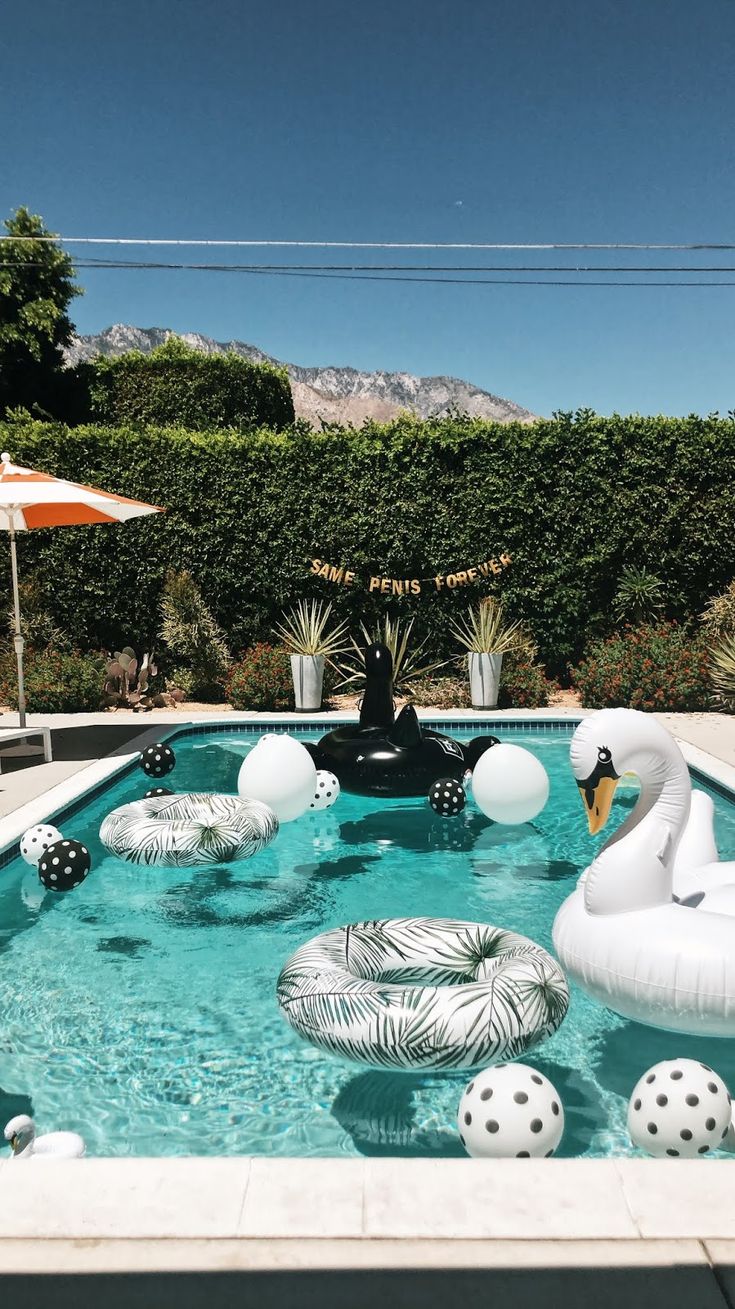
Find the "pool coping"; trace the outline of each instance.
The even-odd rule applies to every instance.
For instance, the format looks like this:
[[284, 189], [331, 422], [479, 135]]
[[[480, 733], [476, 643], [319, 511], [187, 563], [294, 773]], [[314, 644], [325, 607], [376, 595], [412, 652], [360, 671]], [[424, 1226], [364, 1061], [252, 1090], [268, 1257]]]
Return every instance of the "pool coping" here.
[[[727, 1168], [705, 1168], [715, 1160], [581, 1159], [522, 1160], [217, 1157], [95, 1158], [26, 1167], [5, 1157], [0, 1162], [0, 1274], [28, 1271], [29, 1249], [34, 1272], [66, 1272], [246, 1268], [266, 1270], [388, 1267], [509, 1266], [608, 1267], [695, 1265], [705, 1268], [735, 1264], [735, 1210]], [[282, 730], [324, 723], [324, 715], [242, 716], [151, 726], [120, 753], [91, 764], [0, 822], [0, 850], [8, 853], [27, 826], [65, 812], [133, 766], [140, 749], [155, 740], [226, 729], [260, 732], [273, 725]], [[688, 766], [735, 799], [735, 768], [677, 737]], [[508, 716], [425, 713], [424, 721], [508, 729]], [[569, 729], [586, 714], [513, 716], [517, 724], [535, 723], [544, 731], [554, 721]]]
[[[581, 1246], [603, 1265], [656, 1264], [656, 1245], [670, 1243], [664, 1263], [682, 1263], [682, 1246], [718, 1241], [735, 1255], [735, 1215], [730, 1174], [701, 1160], [479, 1160], [193, 1157], [97, 1159], [28, 1165], [5, 1159], [0, 1164], [0, 1275], [13, 1270], [12, 1251], [21, 1262], [31, 1248], [33, 1271], [69, 1270], [194, 1267], [210, 1271], [260, 1257], [262, 1267], [337, 1268], [372, 1263], [426, 1268], [437, 1265], [437, 1243], [442, 1244], [441, 1265], [502, 1265], [511, 1246], [515, 1263], [576, 1264]], [[688, 1255], [696, 1263], [702, 1254], [694, 1247]]]

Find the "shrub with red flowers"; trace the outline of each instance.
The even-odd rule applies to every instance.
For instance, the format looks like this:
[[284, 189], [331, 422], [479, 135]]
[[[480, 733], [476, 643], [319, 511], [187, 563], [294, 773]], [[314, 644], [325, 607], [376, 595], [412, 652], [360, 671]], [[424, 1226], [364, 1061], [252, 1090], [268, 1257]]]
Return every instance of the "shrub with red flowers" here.
[[[29, 713], [54, 713], [96, 711], [100, 705], [106, 670], [106, 661], [102, 655], [93, 653], [64, 652], [26, 648], [24, 660], [24, 675], [26, 706]], [[18, 709], [17, 669], [14, 649], [6, 646], [0, 653], [0, 701], [14, 710]]]
[[627, 628], [604, 640], [590, 644], [581, 663], [572, 673], [573, 683], [581, 695], [582, 703], [588, 708], [627, 707], [647, 711], [687, 712], [705, 709], [709, 706], [711, 690], [708, 678], [709, 658], [706, 643], [700, 635], [692, 635], [677, 624], [666, 622]]
[[294, 709], [293, 685], [289, 657], [283, 649], [264, 643], [260, 643], [247, 650], [240, 660], [230, 667], [226, 686], [228, 702], [237, 710], [285, 711]]
[[525, 655], [506, 654], [503, 659], [499, 686], [498, 703], [499, 708], [542, 708], [548, 706], [550, 696], [557, 688], [556, 683], [546, 678], [543, 666], [533, 662]]

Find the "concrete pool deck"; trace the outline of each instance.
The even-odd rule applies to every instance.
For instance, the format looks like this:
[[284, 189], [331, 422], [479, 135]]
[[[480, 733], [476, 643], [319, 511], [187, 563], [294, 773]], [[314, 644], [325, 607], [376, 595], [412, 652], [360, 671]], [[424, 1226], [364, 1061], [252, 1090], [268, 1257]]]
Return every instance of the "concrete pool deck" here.
[[445, 1309], [448, 1297], [511, 1294], [513, 1308], [618, 1309], [624, 1304], [656, 1309], [722, 1309], [735, 1303], [735, 1208], [728, 1169], [702, 1161], [574, 1160], [192, 1159], [96, 1159], [38, 1164], [0, 1163], [0, 1292], [4, 1306], [95, 1304], [104, 1290], [106, 1307], [224, 1305], [368, 1309], [382, 1305]]
[[[446, 1308], [447, 1301], [504, 1294], [516, 1309], [617, 1309], [640, 1304], [648, 1309], [732, 1309], [735, 1305], [735, 1174], [727, 1173], [727, 1160], [451, 1160], [411, 1159], [125, 1158], [22, 1164], [0, 1157], [0, 1302], [9, 1309], [98, 1305], [181, 1309], [237, 1305], [263, 1309]], [[354, 713], [306, 715], [176, 713], [55, 716], [43, 719], [54, 732], [55, 761], [0, 775], [0, 850], [33, 822], [40, 821], [125, 767], [141, 747], [176, 728], [199, 724], [287, 722], [299, 727], [354, 718]], [[688, 762], [735, 790], [735, 718], [706, 714], [659, 716], [678, 738]], [[424, 711], [423, 718], [468, 723], [487, 721], [577, 719], [584, 709], [481, 713]]]

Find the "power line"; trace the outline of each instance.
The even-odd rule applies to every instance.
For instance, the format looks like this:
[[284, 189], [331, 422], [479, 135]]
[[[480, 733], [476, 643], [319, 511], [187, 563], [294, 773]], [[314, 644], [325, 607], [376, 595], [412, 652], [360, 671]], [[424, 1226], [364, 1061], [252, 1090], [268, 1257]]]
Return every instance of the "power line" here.
[[[735, 273], [735, 265], [700, 266], [682, 265], [533, 265], [402, 264], [254, 264], [173, 262], [80, 258], [74, 260], [75, 266], [82, 268], [172, 269], [176, 270], [258, 272], [460, 272], [474, 273], [488, 272], [553, 272], [582, 274], [591, 273]], [[0, 261], [0, 267], [44, 267], [43, 261]]]
[[[449, 285], [492, 285], [574, 287], [646, 287], [650, 289], [663, 288], [735, 287], [735, 281], [626, 279], [594, 280], [587, 278], [549, 279], [528, 278], [428, 276], [421, 274], [407, 276], [373, 271], [358, 272], [346, 271], [321, 271], [308, 266], [290, 267], [282, 266], [190, 264], [125, 261], [93, 261], [77, 260], [75, 268], [96, 271], [122, 270], [137, 271], [190, 271], [224, 273], [236, 273], [259, 276], [305, 278], [315, 280], [348, 280], [366, 282], [386, 282]], [[38, 265], [10, 262], [0, 263], [0, 267], [15, 268]], [[663, 268], [655, 271], [664, 272], [671, 271]], [[702, 270], [686, 270], [694, 274]], [[717, 271], [735, 271], [725, 268]]]
[[445, 242], [368, 242], [259, 239], [143, 238], [121, 237], [67, 237], [51, 235], [9, 235], [0, 235], [0, 241], [34, 242], [43, 241], [65, 244], [229, 247], [252, 247], [370, 249], [495, 250], [499, 251], [592, 250], [730, 251], [735, 249], [735, 243], [646, 243], [602, 242], [559, 243], [553, 242], [531, 243]]

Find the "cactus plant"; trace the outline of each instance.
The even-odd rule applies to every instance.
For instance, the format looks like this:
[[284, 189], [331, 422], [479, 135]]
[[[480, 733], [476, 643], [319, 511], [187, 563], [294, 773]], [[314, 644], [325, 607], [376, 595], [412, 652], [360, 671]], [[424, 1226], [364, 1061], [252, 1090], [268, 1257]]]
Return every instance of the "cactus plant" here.
[[157, 670], [152, 653], [145, 653], [139, 664], [135, 650], [127, 645], [122, 651], [117, 651], [107, 664], [104, 692], [108, 704], [115, 704], [119, 707], [136, 707], [149, 698], [149, 679], [155, 677]]

